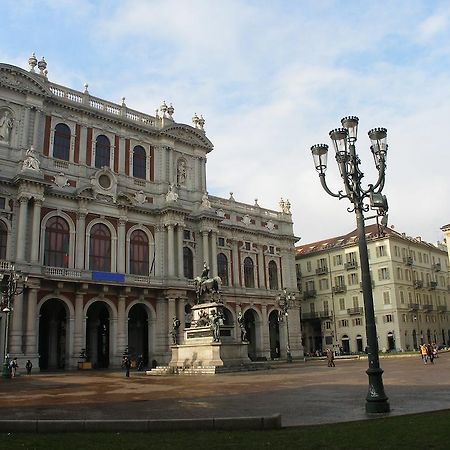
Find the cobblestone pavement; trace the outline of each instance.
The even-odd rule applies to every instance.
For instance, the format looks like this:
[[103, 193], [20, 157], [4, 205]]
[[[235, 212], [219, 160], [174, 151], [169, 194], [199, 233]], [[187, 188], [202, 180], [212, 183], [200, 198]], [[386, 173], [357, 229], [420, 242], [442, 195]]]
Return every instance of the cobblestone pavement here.
[[[221, 417], [264, 416], [281, 413], [283, 426], [290, 426], [347, 421], [365, 419], [365, 399], [368, 387], [367, 360], [338, 360], [335, 368], [328, 368], [325, 361], [295, 362], [291, 364], [273, 364], [272, 369], [241, 373], [197, 376], [171, 376], [155, 377], [133, 371], [127, 380], [122, 372], [100, 371], [79, 371], [62, 373], [22, 375], [14, 379], [0, 379], [0, 419], [175, 419]], [[435, 363], [424, 365], [418, 357], [390, 357], [380, 359], [385, 389], [391, 406], [391, 415], [397, 415], [450, 408], [450, 353], [442, 353]]]

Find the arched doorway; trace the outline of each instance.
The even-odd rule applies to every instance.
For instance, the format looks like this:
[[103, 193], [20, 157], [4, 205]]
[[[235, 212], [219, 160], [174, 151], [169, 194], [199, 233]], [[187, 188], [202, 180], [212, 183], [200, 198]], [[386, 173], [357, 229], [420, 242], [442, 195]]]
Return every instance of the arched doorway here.
[[395, 350], [395, 341], [394, 334], [393, 332], [389, 332], [387, 335], [388, 346], [388, 350], [391, 351]]
[[86, 334], [86, 353], [94, 368], [109, 368], [109, 356], [110, 314], [108, 308], [104, 302], [96, 301], [87, 309]]
[[148, 331], [148, 314], [146, 308], [141, 304], [136, 304], [130, 308], [128, 316], [128, 352], [132, 360], [137, 360], [141, 354], [144, 361], [144, 366], [148, 365], [149, 358]]
[[234, 321], [233, 316], [231, 312], [228, 308], [224, 307], [222, 311], [223, 313], [223, 324], [228, 326], [232, 326], [234, 323]]
[[67, 319], [68, 315], [67, 308], [63, 301], [53, 298], [44, 302], [40, 309], [38, 351], [40, 356], [39, 361], [39, 366], [41, 370], [60, 370], [66, 368], [66, 356], [68, 355], [67, 325]]
[[345, 354], [349, 354], [350, 352], [350, 346], [349, 341], [350, 343], [349, 337], [346, 335], [344, 335], [341, 340], [342, 344], [342, 353]]
[[363, 351], [363, 340], [361, 335], [357, 335], [356, 340], [357, 352], [362, 353]]
[[252, 361], [256, 360], [257, 355], [256, 352], [256, 318], [257, 316], [255, 311], [249, 308], [244, 314], [244, 321], [247, 337], [248, 343], [249, 341], [248, 348], [248, 356]]
[[269, 315], [269, 328], [270, 350], [270, 355], [271, 359], [278, 359], [280, 356], [280, 341], [279, 318], [279, 313], [277, 310], [273, 310]]

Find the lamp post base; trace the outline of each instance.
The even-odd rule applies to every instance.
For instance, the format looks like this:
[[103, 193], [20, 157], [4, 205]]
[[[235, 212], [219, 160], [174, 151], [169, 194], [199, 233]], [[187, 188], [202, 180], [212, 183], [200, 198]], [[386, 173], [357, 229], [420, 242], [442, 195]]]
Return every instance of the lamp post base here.
[[369, 390], [366, 399], [366, 413], [371, 414], [384, 414], [390, 412], [390, 407], [387, 396], [384, 391], [382, 376], [383, 370], [380, 368], [369, 368], [366, 372], [369, 378]]

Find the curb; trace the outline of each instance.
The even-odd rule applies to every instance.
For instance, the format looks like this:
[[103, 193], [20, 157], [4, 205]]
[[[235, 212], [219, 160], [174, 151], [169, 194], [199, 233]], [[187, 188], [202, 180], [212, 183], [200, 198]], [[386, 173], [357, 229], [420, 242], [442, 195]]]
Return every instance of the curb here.
[[43, 433], [70, 432], [141, 432], [187, 430], [258, 430], [281, 429], [281, 414], [277, 414], [272, 416], [258, 417], [224, 417], [197, 419], [177, 419], [155, 420], [42, 420], [38, 419], [34, 420], [0, 420], [0, 432], [20, 432]]

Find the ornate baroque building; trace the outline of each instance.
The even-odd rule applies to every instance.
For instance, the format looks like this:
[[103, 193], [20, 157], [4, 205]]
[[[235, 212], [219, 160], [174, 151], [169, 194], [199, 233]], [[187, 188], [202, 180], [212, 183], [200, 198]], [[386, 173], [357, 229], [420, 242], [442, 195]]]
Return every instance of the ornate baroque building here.
[[[388, 228], [381, 234], [377, 225], [366, 226], [366, 234], [373, 292], [379, 349], [403, 351], [417, 349], [419, 344], [425, 342], [435, 342], [439, 345], [450, 345], [449, 295], [449, 260], [445, 245], [436, 246], [423, 241], [419, 238], [412, 238]], [[333, 347], [336, 351], [340, 348], [346, 353], [364, 352], [366, 345], [364, 306], [362, 294], [357, 234], [356, 230], [348, 234], [297, 247], [296, 257], [298, 285], [302, 298], [302, 327], [305, 352], [311, 353]]]
[[[29, 359], [42, 370], [75, 368], [84, 349], [94, 367], [117, 367], [126, 348], [134, 356], [142, 354], [147, 365], [168, 363], [170, 356], [170, 333], [173, 316], [181, 319], [180, 336], [190, 324], [190, 307], [196, 302], [192, 278], [200, 274], [205, 260], [210, 268], [210, 276], [220, 275], [227, 323], [234, 324], [239, 311], [243, 312], [250, 342], [249, 353], [252, 359], [269, 358], [285, 352], [286, 335], [283, 322], [279, 322], [276, 297], [282, 287], [295, 291], [296, 284], [293, 228], [289, 205], [283, 202], [280, 212], [264, 209], [257, 204], [250, 205], [208, 195], [206, 183], [206, 160], [214, 146], [205, 135], [203, 118], [194, 114], [192, 126], [174, 122], [174, 108], [163, 103], [154, 116], [128, 109], [125, 103], [116, 104], [91, 96], [86, 85], [83, 93], [49, 82], [44, 59], [38, 62], [33, 54], [29, 61], [30, 71], [0, 63], [0, 273], [15, 268], [28, 276], [24, 293], [15, 296], [8, 331], [8, 353], [22, 360]], [[293, 357], [302, 356], [299, 310], [288, 320]], [[6, 313], [1, 313], [1, 341], [5, 349]]]

